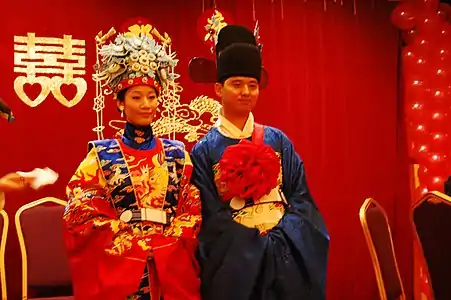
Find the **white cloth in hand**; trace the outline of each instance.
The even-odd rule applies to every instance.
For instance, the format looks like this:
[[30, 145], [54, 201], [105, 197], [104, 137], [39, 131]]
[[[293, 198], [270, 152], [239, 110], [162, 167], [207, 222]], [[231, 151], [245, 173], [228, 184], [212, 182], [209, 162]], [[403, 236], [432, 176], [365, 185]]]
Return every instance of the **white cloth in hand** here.
[[35, 168], [33, 171], [29, 172], [18, 172], [16, 173], [25, 178], [33, 178], [32, 182], [31, 183], [31, 187], [34, 189], [38, 189], [43, 186], [48, 185], [54, 184], [57, 180], [59, 176], [60, 175], [51, 169], [49, 168], [40, 169], [42, 168]]

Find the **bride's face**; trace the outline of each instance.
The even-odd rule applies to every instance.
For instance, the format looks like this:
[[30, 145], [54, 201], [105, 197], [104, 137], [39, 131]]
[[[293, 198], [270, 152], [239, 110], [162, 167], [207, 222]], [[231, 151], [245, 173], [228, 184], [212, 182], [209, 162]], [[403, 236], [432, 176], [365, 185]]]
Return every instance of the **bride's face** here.
[[138, 126], [146, 126], [150, 125], [155, 117], [157, 111], [158, 103], [158, 96], [154, 87], [147, 85], [140, 85], [131, 87], [126, 90], [124, 100], [118, 99], [118, 106], [119, 110], [123, 111], [125, 116], [126, 120], [131, 123]]

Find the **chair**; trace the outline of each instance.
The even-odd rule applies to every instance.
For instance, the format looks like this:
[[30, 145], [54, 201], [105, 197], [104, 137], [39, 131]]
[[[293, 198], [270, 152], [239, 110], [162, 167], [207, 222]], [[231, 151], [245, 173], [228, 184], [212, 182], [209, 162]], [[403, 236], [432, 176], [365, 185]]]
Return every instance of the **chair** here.
[[382, 207], [372, 198], [367, 198], [360, 209], [359, 215], [361, 224], [371, 257], [375, 273], [381, 300], [405, 300], [406, 297], [397, 262], [393, 244], [392, 236], [386, 213]]
[[439, 192], [429, 192], [424, 195], [413, 205], [412, 212], [414, 235], [417, 241], [421, 246], [422, 253], [427, 265], [427, 272], [425, 272], [429, 277], [435, 299], [439, 300], [444, 299], [451, 299], [451, 285], [449, 279], [449, 271], [451, 267], [451, 237], [448, 229], [451, 228], [451, 197]]
[[[71, 276], [63, 240], [62, 227], [62, 218], [66, 202], [57, 198], [47, 197], [27, 204], [21, 207], [17, 212], [15, 216], [15, 221], [22, 258], [22, 299], [50, 299], [54, 300], [75, 299], [71, 296], [55, 297], [55, 291], [59, 293], [72, 295]], [[30, 298], [28, 295], [28, 288], [35, 291], [37, 295]], [[59, 204], [50, 206], [44, 204], [50, 204]]]
[[[7, 298], [6, 274], [5, 261], [5, 257], [6, 245], [9, 223], [9, 218], [7, 214], [4, 209], [1, 209], [0, 213], [1, 217], [0, 221], [0, 225], [2, 228], [2, 232], [0, 244], [0, 278], [1, 292], [2, 300], [6, 300]], [[4, 197], [4, 196], [0, 191], [0, 198]], [[1, 201], [3, 201], [3, 199], [0, 200]]]

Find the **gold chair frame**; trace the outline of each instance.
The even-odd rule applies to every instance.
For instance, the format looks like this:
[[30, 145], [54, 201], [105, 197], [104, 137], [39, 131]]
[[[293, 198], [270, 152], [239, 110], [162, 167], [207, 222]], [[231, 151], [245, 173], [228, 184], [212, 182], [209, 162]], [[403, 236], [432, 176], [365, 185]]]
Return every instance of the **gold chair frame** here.
[[432, 203], [444, 203], [451, 206], [451, 197], [447, 195], [437, 191], [433, 191], [425, 193], [419, 200], [418, 200], [413, 204], [412, 211], [413, 212], [415, 208], [416, 208], [421, 204], [427, 201], [428, 201]]
[[0, 214], [3, 219], [3, 224], [1, 240], [0, 245], [0, 281], [2, 291], [1, 296], [2, 296], [2, 300], [6, 300], [7, 298], [6, 272], [5, 263], [6, 242], [7, 240], [9, 224], [9, 219], [8, 215], [3, 208], [0, 212]]
[[[419, 245], [419, 250], [422, 257], [424, 258], [424, 253], [422, 245], [415, 225], [414, 218], [414, 212], [416, 208], [420, 205], [425, 202], [438, 203], [444, 203], [451, 206], [451, 197], [447, 196], [447, 195], [437, 191], [431, 191], [426, 193], [419, 199], [413, 204], [410, 217], [413, 230], [414, 238], [415, 242]], [[424, 264], [425, 271], [427, 278], [429, 287], [431, 292], [434, 293], [432, 286], [432, 283], [427, 263]]]
[[362, 205], [360, 209], [359, 214], [361, 224], [367, 245], [368, 246], [376, 277], [378, 288], [381, 300], [387, 300], [385, 284], [382, 275], [380, 264], [369, 228], [366, 216], [368, 210], [372, 207], [377, 207], [382, 213], [388, 229], [392, 252], [394, 260], [397, 276], [400, 283], [401, 290], [401, 294], [398, 299], [401, 300], [406, 300], [406, 296], [402, 280], [400, 274], [396, 257], [391, 230], [386, 213], [382, 206], [377, 203], [373, 198], [367, 198]]
[[21, 225], [20, 218], [21, 215], [24, 211], [46, 203], [53, 203], [58, 204], [62, 206], [66, 206], [67, 202], [63, 200], [57, 198], [51, 197], [46, 197], [41, 199], [40, 199], [24, 205], [16, 212], [15, 217], [15, 223], [19, 242], [21, 254], [22, 262], [22, 299], [24, 300], [28, 299], [28, 276], [27, 253], [25, 243], [25, 241]]

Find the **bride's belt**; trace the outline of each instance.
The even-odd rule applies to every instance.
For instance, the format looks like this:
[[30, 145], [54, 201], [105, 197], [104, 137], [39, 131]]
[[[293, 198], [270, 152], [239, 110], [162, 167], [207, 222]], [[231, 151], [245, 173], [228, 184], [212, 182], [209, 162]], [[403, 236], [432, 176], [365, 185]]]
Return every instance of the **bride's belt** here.
[[168, 217], [165, 211], [161, 209], [157, 209], [149, 207], [147, 208], [135, 209], [125, 210], [120, 216], [120, 220], [128, 223], [131, 222], [136, 222], [149, 221], [166, 225], [168, 222]]

